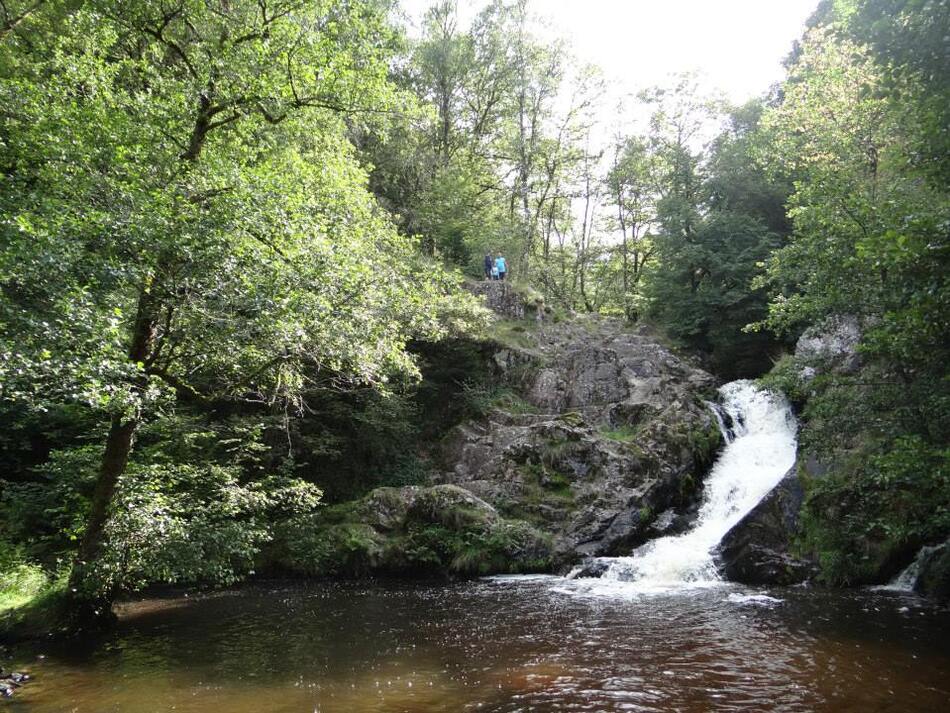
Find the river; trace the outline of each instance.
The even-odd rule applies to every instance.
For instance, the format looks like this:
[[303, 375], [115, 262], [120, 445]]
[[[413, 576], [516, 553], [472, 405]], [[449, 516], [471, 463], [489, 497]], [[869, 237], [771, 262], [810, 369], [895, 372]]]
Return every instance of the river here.
[[720, 418], [727, 444], [705, 481], [704, 500], [693, 527], [683, 534], [657, 539], [624, 557], [604, 558], [601, 578], [499, 577], [456, 583], [262, 582], [214, 594], [147, 599], [121, 606], [119, 627], [100, 638], [16, 651], [14, 664], [36, 676], [8, 705], [10, 711], [93, 713], [223, 712], [352, 713], [379, 711], [856, 711], [947, 711], [950, 700], [950, 612], [901, 591], [874, 590], [832, 591], [804, 587], [753, 589], [722, 581], [712, 551], [723, 535], [777, 483], [795, 460], [796, 424], [787, 402], [745, 381], [723, 386]]
[[834, 592], [800, 588], [756, 590], [726, 584], [683, 592], [620, 598], [566, 590], [560, 577], [487, 579], [455, 584], [260, 583], [209, 595], [146, 600], [124, 606], [118, 628], [99, 639], [16, 651], [16, 664], [36, 677], [4, 705], [11, 711], [36, 713], [281, 712], [358, 713], [364, 711], [945, 711], [950, 694], [950, 614], [906, 594], [868, 591]]

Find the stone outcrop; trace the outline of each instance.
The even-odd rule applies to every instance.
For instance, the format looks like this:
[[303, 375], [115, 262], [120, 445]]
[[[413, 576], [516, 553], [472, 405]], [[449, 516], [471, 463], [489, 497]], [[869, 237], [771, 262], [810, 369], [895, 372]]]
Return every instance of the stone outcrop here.
[[793, 466], [774, 489], [725, 535], [719, 545], [717, 555], [724, 576], [733, 581], [753, 585], [777, 584], [784, 585], [801, 583], [815, 574], [815, 563], [794, 553], [794, 544], [799, 532], [799, 516], [805, 493], [799, 477], [797, 466]]
[[[492, 375], [477, 416], [452, 427], [429, 453], [437, 465], [430, 487], [379, 488], [358, 501], [337, 505], [288, 526], [276, 539], [270, 561], [279, 569], [325, 576], [380, 574], [462, 574], [562, 570], [582, 558], [625, 554], [648, 539], [684, 529], [694, 517], [702, 479], [719, 446], [721, 438], [716, 419], [704, 400], [716, 394], [713, 377], [666, 347], [646, 328], [633, 329], [618, 320], [584, 317], [556, 322], [539, 301], [527, 308], [512, 285], [486, 282], [470, 285], [502, 317], [490, 346], [479, 349]], [[533, 310], [542, 319], [520, 319]]]
[[861, 325], [856, 317], [845, 315], [832, 318], [819, 327], [813, 327], [805, 331], [796, 343], [795, 354], [796, 361], [803, 365], [801, 376], [806, 380], [812, 378], [818, 371], [827, 370], [847, 374], [854, 374], [861, 366], [861, 356], [857, 349], [862, 336]]
[[655, 526], [661, 512], [671, 523], [677, 514], [664, 511], [688, 512], [699, 494], [700, 480], [719, 445], [718, 425], [703, 399], [712, 396], [714, 381], [710, 375], [672, 353], [645, 329], [632, 330], [619, 321], [587, 317], [557, 324], [544, 324], [530, 333], [530, 347], [502, 346], [494, 359], [500, 383], [518, 392], [520, 403], [493, 410], [486, 418], [461, 424], [447, 437], [443, 453], [444, 471], [438, 479], [466, 488], [509, 517], [527, 521], [554, 537], [556, 556], [565, 563], [583, 556], [619, 555], [657, 534]]
[[525, 302], [511, 283], [503, 281], [487, 281], [467, 283], [466, 287], [470, 292], [485, 299], [486, 306], [497, 314], [510, 319], [519, 320], [525, 318]]

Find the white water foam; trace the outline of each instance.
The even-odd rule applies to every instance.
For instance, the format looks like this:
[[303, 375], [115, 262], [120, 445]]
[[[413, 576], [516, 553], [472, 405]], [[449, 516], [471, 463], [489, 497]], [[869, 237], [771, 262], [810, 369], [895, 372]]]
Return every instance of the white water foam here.
[[719, 413], [718, 419], [727, 443], [706, 479], [703, 502], [696, 523], [684, 534], [656, 539], [637, 549], [629, 557], [601, 558], [608, 566], [601, 578], [577, 579], [561, 585], [557, 590], [571, 593], [613, 596], [634, 596], [716, 586], [722, 582], [714, 561], [713, 551], [724, 535], [770, 491], [774, 488], [795, 461], [797, 425], [788, 403], [781, 395], [759, 389], [751, 381], [741, 380], [727, 384], [720, 389], [723, 407], [732, 422], [731, 434]]
[[748, 594], [732, 593], [726, 599], [731, 603], [742, 605], [748, 605], [770, 607], [783, 603], [783, 599], [777, 598], [763, 594]]

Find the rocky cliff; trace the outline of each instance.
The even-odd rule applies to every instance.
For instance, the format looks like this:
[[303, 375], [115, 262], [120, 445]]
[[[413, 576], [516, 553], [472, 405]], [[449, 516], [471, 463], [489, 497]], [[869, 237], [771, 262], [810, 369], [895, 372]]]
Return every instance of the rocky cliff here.
[[555, 557], [563, 562], [581, 556], [622, 554], [662, 530], [683, 523], [695, 503], [701, 478], [719, 445], [720, 434], [713, 416], [703, 401], [713, 394], [714, 378], [673, 353], [645, 328], [632, 330], [618, 321], [587, 316], [560, 323], [542, 325], [522, 333], [522, 347], [500, 346], [494, 357], [498, 381], [512, 389], [520, 400], [497, 406], [485, 418], [461, 424], [447, 438], [443, 453], [444, 470], [438, 479], [466, 488], [511, 517], [526, 520], [554, 536]]
[[429, 444], [437, 466], [427, 487], [380, 488], [357, 502], [331, 508], [304, 523], [293, 523], [274, 557], [284, 568], [318, 574], [441, 572], [536, 571], [562, 568], [585, 556], [623, 554], [649, 538], [685, 527], [695, 511], [703, 477], [721, 441], [716, 420], [704, 400], [715, 396], [714, 378], [665, 346], [649, 329], [589, 315], [556, 322], [541, 303], [523, 297], [510, 284], [485, 282], [472, 286], [499, 315], [491, 340], [477, 350], [486, 357], [490, 374], [478, 415], [451, 427], [439, 443]]

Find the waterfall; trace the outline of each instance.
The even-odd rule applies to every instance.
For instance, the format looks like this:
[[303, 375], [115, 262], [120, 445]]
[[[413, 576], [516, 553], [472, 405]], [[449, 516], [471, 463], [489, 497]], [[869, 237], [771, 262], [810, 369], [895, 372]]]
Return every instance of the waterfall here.
[[630, 556], [600, 559], [608, 565], [600, 579], [574, 580], [577, 587], [596, 593], [599, 589], [604, 593], [660, 592], [683, 588], [712, 586], [721, 581], [713, 557], [713, 550], [725, 534], [777, 484], [795, 461], [797, 424], [786, 400], [780, 395], [757, 388], [750, 380], [739, 380], [725, 385], [719, 390], [725, 416], [714, 409], [726, 444], [706, 479], [702, 504], [696, 521], [690, 530], [680, 535], [658, 538], [635, 550]]
[[871, 587], [871, 589], [882, 591], [907, 592], [913, 592], [916, 584], [919, 577], [921, 568], [928, 557], [940, 547], [935, 546], [924, 546], [919, 551], [912, 562], [903, 570], [894, 577], [888, 584]]

